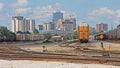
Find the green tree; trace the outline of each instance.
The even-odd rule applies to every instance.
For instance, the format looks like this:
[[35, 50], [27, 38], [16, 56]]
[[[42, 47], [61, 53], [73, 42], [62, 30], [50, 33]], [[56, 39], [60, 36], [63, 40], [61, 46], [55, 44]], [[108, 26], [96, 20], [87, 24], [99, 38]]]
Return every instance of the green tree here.
[[78, 33], [77, 32], [73, 32], [75, 33], [71, 34], [72, 39], [77, 39], [78, 37]]
[[6, 28], [8, 27], [0, 26], [0, 36], [7, 36], [9, 32], [10, 31]]
[[28, 31], [26, 31], [26, 34], [32, 34]]
[[97, 33], [95, 29], [91, 29], [89, 34], [92, 35], [98, 34], [98, 31]]
[[116, 26], [118, 27], [116, 28], [120, 28], [120, 24]]
[[32, 34], [28, 31], [24, 32], [20, 31], [15, 32], [18, 34]]
[[33, 30], [34, 35], [39, 35], [39, 31], [36, 29]]
[[78, 37], [78, 33], [76, 32], [73, 33], [68, 36], [68, 39], [77, 39]]
[[8, 38], [12, 40], [15, 38], [15, 33], [12, 32], [7, 29], [7, 27], [1, 26], [0, 27], [0, 36], [3, 36], [7, 38], [6, 41]]
[[43, 34], [45, 39], [47, 40], [45, 41], [49, 41], [52, 37], [52, 34], [48, 32], [48, 33]]
[[25, 32], [23, 33], [25, 34], [32, 34], [28, 31], [27, 31]]
[[15, 39], [16, 34], [10, 31], [9, 30], [7, 37], [8, 38], [12, 41], [12, 40], [16, 40]]
[[18, 31], [15, 33], [22, 34], [24, 33], [22, 31]]

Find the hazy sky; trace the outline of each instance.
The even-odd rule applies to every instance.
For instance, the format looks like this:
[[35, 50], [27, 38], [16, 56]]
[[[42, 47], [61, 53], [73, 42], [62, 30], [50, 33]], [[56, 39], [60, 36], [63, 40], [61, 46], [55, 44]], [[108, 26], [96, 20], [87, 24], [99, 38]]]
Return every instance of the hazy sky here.
[[18, 15], [24, 16], [26, 18], [34, 18], [36, 20], [36, 24], [42, 24], [43, 22], [47, 22], [52, 21], [52, 13], [56, 11], [62, 11], [64, 14], [65, 19], [71, 15], [72, 17], [76, 17], [77, 21], [77, 25], [78, 24], [81, 22], [87, 22], [91, 27], [95, 27], [95, 24], [103, 22], [109, 24], [109, 28], [110, 28], [112, 24], [114, 27], [118, 24], [120, 24], [120, 0], [0, 0], [0, 25], [5, 26], [7, 26], [10, 30], [11, 26], [11, 17], [15, 15], [17, 16]]

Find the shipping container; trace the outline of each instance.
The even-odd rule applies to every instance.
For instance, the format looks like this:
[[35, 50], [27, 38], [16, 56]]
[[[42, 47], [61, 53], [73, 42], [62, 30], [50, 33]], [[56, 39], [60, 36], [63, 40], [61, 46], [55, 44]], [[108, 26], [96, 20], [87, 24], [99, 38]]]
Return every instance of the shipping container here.
[[43, 40], [45, 38], [43, 36], [39, 35], [26, 34], [16, 34], [16, 40], [19, 41], [32, 41], [39, 40]]
[[78, 28], [78, 39], [81, 41], [79, 42], [83, 42], [87, 43], [89, 39], [89, 25], [87, 23], [83, 23], [79, 25]]

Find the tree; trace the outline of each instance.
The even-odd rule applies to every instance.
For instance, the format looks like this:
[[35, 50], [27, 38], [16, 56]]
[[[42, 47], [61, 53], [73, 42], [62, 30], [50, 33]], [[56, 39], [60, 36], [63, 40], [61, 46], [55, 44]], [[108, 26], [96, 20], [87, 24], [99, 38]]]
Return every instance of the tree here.
[[25, 32], [23, 33], [25, 34], [32, 34], [28, 31], [27, 31]]
[[120, 28], [120, 24], [116, 26], [118, 27], [116, 28]]
[[78, 37], [78, 33], [77, 32], [73, 32], [75, 33], [71, 34], [72, 39], [77, 39]]
[[7, 29], [7, 27], [1, 26], [0, 27], [0, 36], [4, 38], [1, 39], [8, 40], [15, 40], [15, 34]]
[[98, 31], [97, 33], [95, 29], [91, 29], [89, 34], [92, 35], [98, 34]]
[[24, 33], [22, 31], [17, 31], [16, 33], [20, 34]]
[[73, 33], [68, 36], [68, 39], [77, 39], [78, 37], [78, 33], [76, 32]]
[[39, 35], [39, 31], [36, 29], [34, 29], [33, 32], [35, 35]]
[[0, 36], [7, 36], [9, 32], [10, 31], [6, 28], [8, 27], [0, 26]]
[[10, 31], [9, 30], [7, 38], [11, 41], [15, 40], [16, 38], [16, 34]]
[[24, 32], [20, 31], [18, 31], [15, 33], [22, 34], [32, 34], [28, 31]]
[[52, 37], [52, 34], [48, 32], [48, 33], [43, 34], [45, 39], [47, 40], [45, 41], [49, 41]]

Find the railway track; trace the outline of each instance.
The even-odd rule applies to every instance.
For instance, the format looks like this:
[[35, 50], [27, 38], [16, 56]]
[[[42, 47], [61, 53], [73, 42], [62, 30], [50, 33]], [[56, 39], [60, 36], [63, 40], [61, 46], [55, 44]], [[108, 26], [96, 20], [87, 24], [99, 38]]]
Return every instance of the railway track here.
[[[87, 54], [92, 55], [90, 54], [96, 55], [94, 54], [101, 55], [102, 55], [103, 52], [107, 53], [112, 57], [120, 57], [120, 51], [112, 51], [106, 50], [104, 51], [95, 49], [91, 47], [90, 46], [90, 49], [88, 45], [90, 44], [84, 44], [86, 45], [83, 44], [74, 46], [68, 45], [72, 43], [67, 43], [67, 46], [60, 46], [62, 47], [66, 47], [73, 48], [74, 49], [74, 53], [78, 53], [79, 54], [84, 53], [82, 54]], [[64, 43], [63, 42], [63, 44], [64, 44]], [[74, 43], [73, 42], [73, 44], [74, 44]], [[83, 45], [84, 45], [84, 46], [83, 47]]]
[[84, 55], [69, 54], [65, 54], [61, 53], [63, 54], [59, 53], [50, 53], [36, 52], [30, 51], [32, 52], [20, 53], [8, 53], [10, 54], [6, 53], [2, 54], [2, 51], [0, 54], [0, 59], [16, 60], [35, 60], [40, 61], [38, 60], [42, 61], [40, 60], [47, 61], [59, 61], [57, 62], [62, 61], [67, 62], [82, 63], [80, 62], [85, 63], [99, 63], [97, 64], [101, 63], [99, 64], [103, 63], [101, 64], [107, 64], [116, 65], [120, 66], [120, 57], [110, 57], [96, 56], [88, 56], [86, 55], [82, 56]]
[[53, 61], [62, 62], [60, 61], [64, 62], [68, 62], [79, 63], [93, 63], [97, 64], [95, 63], [101, 64], [105, 64], [116, 65], [120, 66], [120, 56], [118, 57], [113, 56], [115, 57], [104, 57], [100, 55], [93, 55], [95, 54], [87, 55], [86, 53], [86, 55], [71, 53], [57, 53], [43, 52], [28, 51], [15, 47], [7, 46], [1, 46], [0, 49], [0, 59], [15, 60], [28, 60], [43, 61]]

